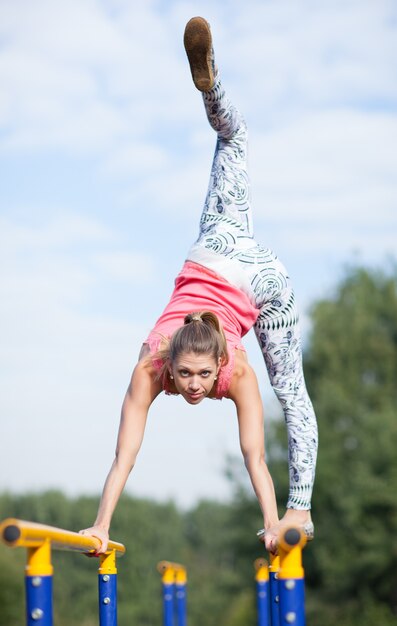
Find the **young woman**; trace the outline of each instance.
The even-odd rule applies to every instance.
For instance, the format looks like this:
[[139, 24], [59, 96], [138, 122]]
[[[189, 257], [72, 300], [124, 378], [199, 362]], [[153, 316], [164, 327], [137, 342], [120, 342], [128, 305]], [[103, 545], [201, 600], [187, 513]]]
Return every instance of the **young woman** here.
[[[317, 450], [317, 428], [315, 415], [305, 387], [297, 313], [294, 295], [287, 272], [274, 253], [254, 241], [247, 164], [247, 130], [243, 118], [225, 95], [214, 60], [210, 27], [202, 17], [189, 20], [185, 30], [184, 42], [195, 86], [202, 92], [209, 123], [218, 134], [209, 187], [200, 223], [200, 232], [175, 283], [175, 287], [168, 305], [144, 343], [123, 404], [115, 458], [106, 481], [94, 526], [80, 532], [98, 537], [102, 543], [100, 552], [106, 551], [111, 518], [141, 445], [149, 408], [159, 393], [180, 394], [190, 405], [197, 405], [205, 398], [229, 398], [235, 405], [238, 419], [240, 444], [246, 466], [263, 515], [265, 533], [263, 539], [267, 549], [275, 553], [279, 527], [286, 523], [301, 526], [310, 539], [313, 535], [310, 510]], [[265, 461], [263, 411], [257, 378], [248, 361], [241, 339], [253, 326], [259, 342], [271, 383], [284, 411], [289, 441], [290, 493], [285, 516], [279, 521], [273, 484]]]

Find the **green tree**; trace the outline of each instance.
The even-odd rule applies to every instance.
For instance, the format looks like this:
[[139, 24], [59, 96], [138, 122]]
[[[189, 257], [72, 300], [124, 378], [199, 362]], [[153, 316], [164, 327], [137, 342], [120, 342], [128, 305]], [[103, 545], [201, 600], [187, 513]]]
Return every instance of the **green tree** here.
[[24, 591], [24, 556], [15, 549], [14, 554], [10, 554], [11, 551], [2, 545], [0, 545], [0, 604], [1, 608], [0, 615], [0, 626], [12, 626], [24, 623], [23, 601]]

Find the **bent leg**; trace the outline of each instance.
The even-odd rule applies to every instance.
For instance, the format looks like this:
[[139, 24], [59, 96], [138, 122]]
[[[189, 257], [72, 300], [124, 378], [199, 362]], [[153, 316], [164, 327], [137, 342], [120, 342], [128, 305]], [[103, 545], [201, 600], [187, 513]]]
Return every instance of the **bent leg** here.
[[318, 440], [317, 423], [313, 407], [306, 388], [303, 371], [301, 343], [297, 312], [292, 287], [288, 284], [287, 288], [272, 298], [263, 305], [254, 328], [265, 361], [271, 384], [282, 406], [288, 433], [290, 488], [287, 508], [302, 510], [310, 509], [311, 498], [315, 474]]

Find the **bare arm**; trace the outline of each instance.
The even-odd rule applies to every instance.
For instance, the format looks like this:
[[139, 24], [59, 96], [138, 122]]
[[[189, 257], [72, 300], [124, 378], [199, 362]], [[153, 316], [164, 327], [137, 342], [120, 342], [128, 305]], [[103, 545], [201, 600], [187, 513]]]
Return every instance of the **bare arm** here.
[[135, 464], [138, 453], [142, 443], [149, 408], [153, 401], [161, 391], [161, 385], [155, 378], [150, 358], [143, 356], [136, 365], [123, 403], [115, 457], [105, 483], [97, 515], [94, 526], [81, 532], [84, 534], [93, 535], [99, 538], [102, 543], [99, 553], [105, 552], [107, 547], [109, 529], [112, 516], [129, 475]]
[[[228, 396], [235, 402], [237, 412], [239, 427], [240, 446], [248, 472], [264, 518], [264, 528], [267, 530], [274, 527], [279, 523], [275, 493], [272, 479], [265, 460], [264, 423], [263, 408], [256, 376], [250, 365], [246, 361], [242, 366], [238, 375], [234, 377]], [[273, 552], [275, 548], [274, 539], [271, 534], [266, 539], [266, 547]]]

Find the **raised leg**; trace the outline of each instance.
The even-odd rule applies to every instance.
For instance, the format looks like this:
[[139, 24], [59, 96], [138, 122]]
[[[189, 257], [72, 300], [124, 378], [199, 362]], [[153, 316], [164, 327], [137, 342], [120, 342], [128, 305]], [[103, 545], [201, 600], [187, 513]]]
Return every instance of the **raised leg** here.
[[206, 234], [221, 224], [224, 231], [235, 231], [234, 236], [240, 241], [235, 241], [240, 245], [242, 239], [249, 239], [244, 247], [253, 245], [253, 236], [252, 213], [250, 199], [250, 185], [247, 168], [247, 143], [248, 137], [246, 124], [239, 111], [229, 100], [221, 83], [219, 75], [216, 76], [214, 87], [208, 92], [203, 93], [203, 99], [208, 119], [212, 127], [217, 133], [217, 142], [211, 170], [210, 180], [207, 194], [200, 223], [201, 233]]
[[200, 223], [199, 244], [210, 250], [223, 253], [219, 248], [222, 238], [232, 248], [246, 238], [248, 243], [242, 243], [242, 247], [252, 246], [253, 236], [249, 180], [247, 170], [247, 128], [242, 116], [227, 96], [221, 82], [219, 74], [215, 65], [211, 33], [208, 23], [202, 17], [194, 17], [186, 25], [184, 41], [194, 83], [199, 90], [203, 92], [203, 101], [209, 122], [217, 134], [217, 143], [212, 165], [209, 186]]

